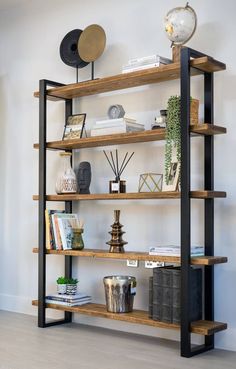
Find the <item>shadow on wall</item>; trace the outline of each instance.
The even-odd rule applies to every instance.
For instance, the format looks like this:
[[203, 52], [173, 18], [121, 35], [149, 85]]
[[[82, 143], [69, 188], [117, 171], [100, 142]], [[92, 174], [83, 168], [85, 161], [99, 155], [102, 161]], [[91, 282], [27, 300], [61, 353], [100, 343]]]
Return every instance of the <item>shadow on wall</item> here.
[[[7, 123], [6, 118], [6, 103], [4, 91], [4, 76], [1, 76], [0, 79], [0, 132], [0, 169], [1, 173], [0, 188], [0, 202], [1, 206], [0, 219], [0, 232], [1, 238], [0, 247], [3, 248], [5, 240], [5, 236], [4, 232], [5, 228], [5, 223], [6, 201], [6, 183], [4, 179], [6, 178], [6, 167], [5, 163], [6, 159], [6, 127]], [[0, 269], [3, 270], [2, 265], [4, 257], [0, 257]], [[2, 291], [2, 278], [0, 281], [0, 291]]]

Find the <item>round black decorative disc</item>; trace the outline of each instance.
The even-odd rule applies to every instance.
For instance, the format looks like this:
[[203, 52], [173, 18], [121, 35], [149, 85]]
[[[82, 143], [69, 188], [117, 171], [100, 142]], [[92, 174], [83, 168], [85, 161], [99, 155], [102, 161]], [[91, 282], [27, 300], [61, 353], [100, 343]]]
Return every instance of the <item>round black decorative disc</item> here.
[[67, 65], [77, 68], [82, 68], [88, 65], [90, 63], [83, 61], [79, 55], [78, 48], [78, 41], [82, 32], [83, 31], [79, 29], [75, 29], [66, 34], [61, 43], [60, 48], [60, 56], [63, 62]]

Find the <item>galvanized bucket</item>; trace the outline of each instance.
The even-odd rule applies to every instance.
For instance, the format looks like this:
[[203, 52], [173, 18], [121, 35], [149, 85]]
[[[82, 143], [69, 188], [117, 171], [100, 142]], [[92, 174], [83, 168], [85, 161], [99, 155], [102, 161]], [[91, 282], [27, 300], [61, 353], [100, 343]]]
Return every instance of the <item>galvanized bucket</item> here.
[[105, 293], [107, 310], [109, 312], [115, 313], [119, 313], [132, 312], [133, 308], [133, 303], [136, 292], [136, 278], [131, 276], [106, 276], [103, 280], [105, 289]]

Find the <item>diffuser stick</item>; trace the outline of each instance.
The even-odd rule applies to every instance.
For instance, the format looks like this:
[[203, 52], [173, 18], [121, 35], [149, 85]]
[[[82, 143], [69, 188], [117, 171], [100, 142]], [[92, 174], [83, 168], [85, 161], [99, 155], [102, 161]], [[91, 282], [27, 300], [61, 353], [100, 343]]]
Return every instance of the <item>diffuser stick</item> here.
[[118, 173], [117, 173], [115, 164], [112, 152], [111, 150], [110, 153], [113, 165], [115, 170], [114, 171], [117, 181], [118, 179]]
[[103, 151], [107, 159], [108, 163], [109, 163], [112, 170], [116, 177], [116, 173], [115, 170], [112, 165], [106, 152], [105, 151], [104, 149]]
[[119, 168], [118, 155], [118, 151], [116, 148], [116, 161], [117, 175], [117, 179], [119, 180], [120, 179], [119, 174]]
[[130, 160], [134, 154], [134, 151], [130, 156], [128, 160], [126, 162], [120, 174], [121, 175], [126, 167]]
[[119, 172], [119, 178], [122, 172], [122, 169], [125, 162], [126, 158], [128, 154], [128, 152], [127, 152], [122, 162]]

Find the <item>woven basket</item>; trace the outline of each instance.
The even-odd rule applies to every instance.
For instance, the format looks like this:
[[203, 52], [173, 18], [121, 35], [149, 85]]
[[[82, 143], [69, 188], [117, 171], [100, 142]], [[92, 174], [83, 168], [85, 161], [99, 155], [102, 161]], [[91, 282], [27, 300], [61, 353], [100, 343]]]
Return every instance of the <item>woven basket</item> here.
[[190, 110], [190, 125], [198, 125], [199, 121], [199, 100], [195, 99], [191, 99]]

